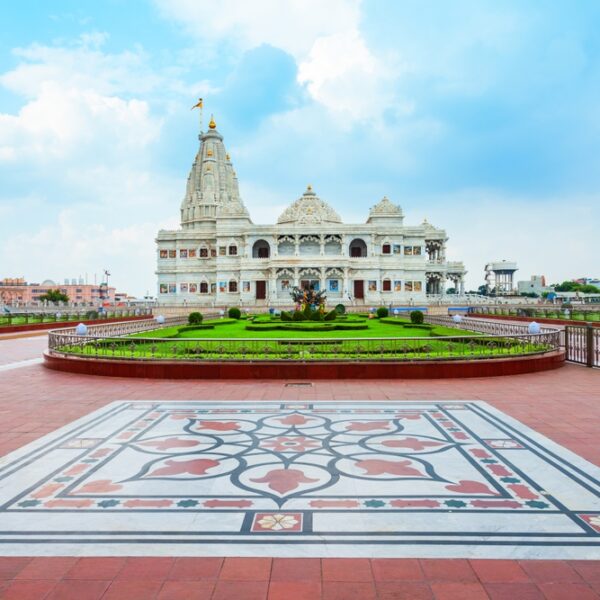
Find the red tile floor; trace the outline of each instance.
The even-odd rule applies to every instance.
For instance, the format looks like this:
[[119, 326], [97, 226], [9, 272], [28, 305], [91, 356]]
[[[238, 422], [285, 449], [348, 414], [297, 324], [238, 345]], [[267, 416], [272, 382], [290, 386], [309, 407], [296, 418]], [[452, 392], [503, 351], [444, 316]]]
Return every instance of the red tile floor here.
[[[465, 600], [476, 599], [538, 599], [585, 600], [600, 597], [600, 561], [423, 560], [399, 559], [159, 558], [130, 558], [20, 557], [0, 556], [0, 598], [5, 599], [163, 599], [307, 599], [410, 599]], [[80, 376], [49, 371], [38, 364], [0, 373], [0, 456], [9, 452], [116, 399], [312, 400], [329, 399], [484, 400], [595, 464], [600, 464], [597, 425], [600, 421], [600, 371], [572, 365], [552, 372], [485, 379], [418, 381], [317, 381], [310, 387], [285, 387], [285, 382], [275, 381], [254, 382], [129, 380]], [[36, 357], [46, 344], [43, 335], [20, 345], [19, 340], [0, 340], [0, 365]]]

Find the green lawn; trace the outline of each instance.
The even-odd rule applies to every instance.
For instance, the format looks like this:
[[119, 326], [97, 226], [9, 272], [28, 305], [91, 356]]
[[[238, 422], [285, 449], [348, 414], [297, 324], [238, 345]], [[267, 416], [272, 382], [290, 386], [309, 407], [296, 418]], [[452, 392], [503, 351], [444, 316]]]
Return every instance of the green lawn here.
[[[246, 330], [247, 321], [242, 319], [238, 320], [230, 319], [204, 320], [204, 324], [213, 324], [215, 329], [206, 329], [188, 330], [179, 332], [179, 327], [172, 327], [142, 332], [128, 336], [134, 338], [191, 338], [195, 339], [212, 338], [314, 338], [353, 338], [384, 337], [395, 338], [469, 335], [469, 332], [438, 326], [413, 327], [409, 321], [400, 319], [392, 319], [399, 324], [384, 323], [376, 319], [363, 319], [368, 329], [348, 330], [318, 331]], [[341, 321], [338, 323], [352, 323], [359, 320], [350, 318], [346, 321]], [[268, 326], [269, 322], [265, 317], [265, 325]], [[312, 324], [314, 322], [306, 321], [302, 323]]]
[[[220, 319], [204, 322], [214, 328], [190, 330], [172, 327], [142, 332], [119, 338], [96, 340], [82, 340], [80, 344], [62, 348], [66, 352], [82, 355], [145, 359], [222, 360], [329, 360], [415, 360], [427, 358], [474, 358], [490, 356], [527, 354], [547, 350], [542, 344], [505, 338], [493, 338], [472, 332], [430, 325], [414, 326], [408, 321], [394, 318], [383, 320], [350, 317], [338, 323], [355, 323], [368, 328], [355, 330], [316, 331], [246, 330], [247, 320]], [[264, 317], [257, 319], [266, 327], [282, 322]], [[304, 321], [308, 327], [323, 324], [319, 322]]]

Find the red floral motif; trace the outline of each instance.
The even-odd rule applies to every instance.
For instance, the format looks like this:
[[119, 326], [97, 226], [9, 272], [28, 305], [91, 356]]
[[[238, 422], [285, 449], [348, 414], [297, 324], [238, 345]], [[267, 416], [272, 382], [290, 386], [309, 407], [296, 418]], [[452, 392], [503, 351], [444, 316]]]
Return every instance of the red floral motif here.
[[412, 461], [408, 460], [398, 461], [394, 461], [379, 459], [368, 459], [364, 460], [356, 461], [356, 466], [365, 470], [367, 475], [378, 475], [389, 474], [410, 477], [426, 477], [426, 475], [418, 469], [411, 466]]
[[399, 447], [408, 448], [417, 451], [423, 450], [429, 447], [433, 447], [445, 445], [443, 442], [429, 441], [423, 441], [413, 437], [408, 437], [408, 438], [389, 440], [382, 441], [382, 445], [388, 447]]
[[349, 431], [368, 431], [380, 429], [389, 429], [389, 421], [372, 421], [368, 422], [352, 422], [345, 428]]
[[201, 443], [195, 440], [175, 438], [166, 438], [168, 439], [157, 440], [153, 440], [142, 442], [138, 442], [138, 445], [154, 447], [158, 450], [167, 450], [171, 448], [180, 448], [197, 446]]
[[203, 506], [210, 508], [228, 507], [239, 508], [247, 508], [253, 505], [253, 502], [249, 500], [227, 500], [211, 499], [203, 502]]
[[534, 500], [540, 496], [536, 494], [526, 486], [522, 484], [510, 484], [507, 486], [518, 498], [526, 500]]
[[170, 507], [173, 503], [173, 501], [164, 499], [162, 500], [153, 500], [135, 499], [131, 499], [133, 500], [128, 500], [123, 503], [123, 506], [127, 508], [165, 508]]
[[218, 466], [220, 461], [209, 459], [174, 460], [173, 458], [165, 461], [165, 466], [157, 469], [148, 474], [147, 477], [154, 477], [174, 475], [183, 474], [183, 473], [195, 475], [204, 475], [208, 469]]
[[240, 424], [234, 421], [232, 422], [214, 421], [200, 421], [197, 429], [201, 430], [205, 429], [217, 431], [231, 431], [240, 429]]
[[314, 479], [307, 477], [301, 470], [295, 469], [276, 469], [269, 471], [264, 477], [249, 480], [256, 483], [267, 483], [269, 488], [274, 490], [282, 494], [295, 489], [302, 483], [313, 483], [318, 482], [318, 479]]
[[49, 483], [40, 488], [39, 490], [31, 494], [32, 497], [37, 499], [51, 496], [57, 491], [63, 487], [63, 483]]
[[497, 492], [491, 489], [486, 485], [480, 482], [468, 480], [461, 480], [456, 484], [445, 485], [446, 489], [450, 491], [465, 494], [481, 494], [498, 495]]
[[521, 507], [521, 503], [511, 500], [471, 500], [471, 505], [476, 508], [508, 508], [515, 509]]
[[396, 499], [390, 501], [390, 506], [397, 508], [413, 507], [428, 508], [434, 508], [439, 507], [440, 504], [439, 501], [426, 499], [420, 500], [415, 499], [413, 500], [408, 500]]
[[510, 476], [512, 475], [511, 471], [507, 470], [503, 465], [493, 464], [488, 464], [487, 467], [494, 475], [499, 476]]
[[81, 500], [71, 499], [54, 499], [48, 501], [44, 503], [44, 507], [51, 508], [88, 508], [94, 505], [94, 501], [90, 499]]
[[361, 504], [356, 500], [310, 500], [310, 506], [316, 508], [358, 508]]
[[98, 480], [90, 482], [84, 485], [75, 492], [81, 494], [98, 494], [115, 492], [121, 490], [123, 486], [119, 484], [114, 484], [110, 479], [106, 479], [102, 480]]
[[322, 446], [319, 441], [301, 436], [283, 436], [275, 438], [261, 441], [261, 447], [267, 448], [277, 452], [302, 452]]
[[297, 425], [303, 425], [315, 419], [310, 418], [306, 418], [306, 417], [300, 414], [289, 414], [285, 418], [281, 418], [275, 419], [284, 425], [296, 426]]

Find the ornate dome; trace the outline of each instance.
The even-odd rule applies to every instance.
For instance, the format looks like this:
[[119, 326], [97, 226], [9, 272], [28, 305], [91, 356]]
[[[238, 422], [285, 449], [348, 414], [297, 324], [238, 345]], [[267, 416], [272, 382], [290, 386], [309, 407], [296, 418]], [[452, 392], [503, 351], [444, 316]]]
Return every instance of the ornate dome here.
[[309, 185], [301, 198], [292, 203], [280, 216], [278, 220], [278, 224], [289, 224], [293, 223], [304, 224], [337, 223], [342, 223], [341, 218], [332, 207], [318, 197]]

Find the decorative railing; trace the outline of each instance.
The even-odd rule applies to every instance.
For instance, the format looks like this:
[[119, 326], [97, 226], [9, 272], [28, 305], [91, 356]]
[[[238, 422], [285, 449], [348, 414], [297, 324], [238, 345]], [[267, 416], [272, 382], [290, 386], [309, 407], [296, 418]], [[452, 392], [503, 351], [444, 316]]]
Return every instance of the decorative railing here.
[[78, 336], [76, 327], [68, 327], [49, 331], [49, 349], [54, 349], [53, 342], [59, 337], [65, 336], [71, 339], [84, 338], [120, 338], [131, 334], [184, 324], [188, 320], [184, 317], [167, 317], [162, 324], [157, 323], [156, 319], [149, 319], [92, 325], [87, 326], [87, 336]]
[[0, 325], [25, 324], [31, 324], [45, 322], [50, 323], [54, 322], [59, 323], [74, 321], [88, 320], [101, 320], [111, 318], [121, 318], [147, 316], [152, 315], [152, 308], [134, 308], [118, 309], [108, 308], [100, 312], [95, 308], [90, 308], [76, 309], [56, 306], [54, 307], [30, 307], [17, 309], [10, 307], [5, 307], [0, 314]]
[[535, 304], [515, 305], [504, 304], [502, 305], [487, 305], [472, 307], [470, 312], [480, 315], [487, 315], [514, 316], [536, 318], [554, 318], [574, 320], [600, 320], [600, 305], [589, 305], [576, 304], [569, 308], [564, 308], [560, 305], [547, 305]]
[[49, 349], [51, 354], [103, 359], [107, 358], [125, 360], [230, 361], [262, 361], [289, 360], [306, 362], [323, 361], [394, 361], [469, 360], [510, 357], [548, 353], [560, 349], [559, 332], [555, 331], [544, 333], [495, 336], [491, 335], [460, 335], [443, 337], [391, 338], [216, 338], [161, 338], [121, 337], [97, 335], [93, 332], [85, 336], [79, 336], [72, 330], [54, 330], [49, 333]]
[[582, 364], [590, 367], [600, 367], [600, 328], [593, 327], [589, 325], [566, 326], [564, 334], [565, 336], [565, 344], [566, 360]]
[[[440, 315], [426, 315], [424, 320], [428, 323], [461, 330], [472, 331], [492, 335], [526, 335], [529, 333], [528, 328], [528, 324], [518, 323], [513, 323], [472, 318], [463, 319], [457, 322], [451, 317]], [[540, 333], [551, 333], [559, 331], [556, 328], [540, 326]]]

